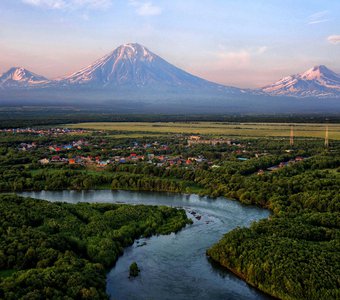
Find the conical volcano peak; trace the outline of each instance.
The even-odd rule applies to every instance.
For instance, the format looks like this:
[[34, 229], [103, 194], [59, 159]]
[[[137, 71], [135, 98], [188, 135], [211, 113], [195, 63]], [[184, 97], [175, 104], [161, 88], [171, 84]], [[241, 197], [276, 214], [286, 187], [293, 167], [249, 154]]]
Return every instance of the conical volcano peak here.
[[232, 92], [238, 93], [240, 89], [234, 88], [224, 87], [192, 75], [180, 69], [169, 63], [142, 45], [137, 43], [128, 43], [120, 46], [110, 53], [94, 62], [93, 64], [59, 80], [59, 85], [71, 87], [80, 87], [82, 86], [100, 88], [115, 88], [121, 86], [128, 87], [132, 89], [141, 87], [146, 88], [151, 88], [155, 90], [173, 89], [177, 93], [178, 89], [185, 90], [209, 89], [213, 90], [228, 89]]
[[5, 73], [13, 80], [21, 80], [25, 78], [28, 78], [34, 76], [38, 77], [39, 75], [34, 74], [31, 72], [22, 67], [12, 67]]
[[318, 97], [322, 98], [331, 97], [339, 97], [340, 87], [340, 75], [334, 72], [328, 68], [324, 65], [318, 65], [313, 67], [302, 73], [286, 77], [275, 83], [265, 87], [261, 90], [271, 95], [280, 95], [302, 97]]
[[142, 45], [137, 43], [127, 43], [129, 44], [124, 44], [120, 46], [112, 52], [110, 56], [113, 56], [118, 59], [140, 60], [149, 61], [153, 61], [156, 57], [156, 55]]
[[121, 49], [129, 50], [129, 49], [134, 52], [136, 52], [145, 51], [150, 52], [146, 47], [138, 43], [127, 43], [122, 45], [117, 48], [118, 49], [123, 48]]
[[35, 85], [46, 83], [48, 82], [48, 79], [40, 75], [38, 75], [22, 67], [11, 67], [7, 72], [3, 73], [0, 77], [0, 86], [3, 87], [17, 87]]
[[319, 66], [314, 66], [314, 67], [301, 74], [301, 78], [308, 80], [321, 79], [319, 78], [332, 76], [336, 76], [338, 75], [329, 69], [324, 65], [317, 65]]

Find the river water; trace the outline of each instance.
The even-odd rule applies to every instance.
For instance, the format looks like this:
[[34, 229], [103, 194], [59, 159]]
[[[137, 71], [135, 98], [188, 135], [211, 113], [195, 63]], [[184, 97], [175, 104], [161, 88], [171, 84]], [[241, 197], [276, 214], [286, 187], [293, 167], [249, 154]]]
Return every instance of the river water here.
[[[100, 190], [102, 191], [55, 191], [25, 192], [20, 195], [52, 201], [60, 201], [72, 203], [83, 202], [127, 203], [132, 204], [163, 205], [184, 208], [194, 223], [189, 225], [178, 233], [165, 236], [155, 236], [150, 238], [137, 240], [131, 247], [126, 248], [123, 255], [118, 260], [116, 264], [107, 275], [107, 292], [112, 300], [183, 300], [194, 299], [198, 300], [233, 299], [272, 299], [251, 287], [228, 271], [221, 268], [211, 263], [205, 255], [206, 249], [215, 243], [227, 232], [238, 226], [248, 226], [254, 221], [269, 217], [269, 211], [251, 206], [244, 206], [237, 202], [223, 198], [211, 199], [194, 195], [185, 195], [162, 193]], [[139, 277], [129, 279], [129, 266], [135, 260], [141, 270]]]

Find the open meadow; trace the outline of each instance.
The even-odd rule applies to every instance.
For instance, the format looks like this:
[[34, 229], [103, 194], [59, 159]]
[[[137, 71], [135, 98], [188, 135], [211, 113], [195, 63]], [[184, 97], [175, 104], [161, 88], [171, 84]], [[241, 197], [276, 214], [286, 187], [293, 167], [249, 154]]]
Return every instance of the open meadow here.
[[[196, 134], [218, 136], [255, 137], [286, 137], [290, 136], [291, 125], [294, 127], [294, 137], [319, 138], [325, 138], [326, 124], [315, 124], [297, 123], [293, 124], [283, 123], [233, 123], [211, 122], [158, 122], [154, 123], [150, 122], [95, 122], [91, 123], [65, 124], [70, 128], [77, 128], [113, 131], [119, 135], [126, 137], [133, 137], [162, 134]], [[340, 124], [328, 124], [329, 132], [329, 139], [340, 140]]]

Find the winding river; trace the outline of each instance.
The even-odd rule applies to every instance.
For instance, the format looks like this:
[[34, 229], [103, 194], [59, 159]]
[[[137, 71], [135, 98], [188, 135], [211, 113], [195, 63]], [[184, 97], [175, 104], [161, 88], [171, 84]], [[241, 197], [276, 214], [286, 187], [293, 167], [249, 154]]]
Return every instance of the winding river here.
[[[72, 203], [83, 202], [95, 202], [162, 205], [184, 208], [190, 218], [194, 221], [193, 225], [189, 225], [178, 233], [165, 236], [155, 236], [150, 238], [137, 240], [131, 247], [126, 248], [123, 255], [118, 260], [116, 264], [107, 275], [107, 291], [111, 299], [122, 300], [156, 300], [221, 299], [272, 299], [251, 287], [231, 273], [211, 263], [205, 255], [205, 250], [216, 242], [227, 232], [238, 226], [249, 226], [253, 221], [269, 217], [269, 211], [250, 206], [244, 206], [237, 202], [223, 198], [211, 199], [194, 195], [187, 195], [147, 192], [135, 192], [102, 190], [100, 191], [55, 191], [25, 192], [20, 195], [52, 201], [60, 201]], [[133, 279], [128, 278], [129, 266], [133, 260], [137, 262], [141, 270], [140, 276]]]

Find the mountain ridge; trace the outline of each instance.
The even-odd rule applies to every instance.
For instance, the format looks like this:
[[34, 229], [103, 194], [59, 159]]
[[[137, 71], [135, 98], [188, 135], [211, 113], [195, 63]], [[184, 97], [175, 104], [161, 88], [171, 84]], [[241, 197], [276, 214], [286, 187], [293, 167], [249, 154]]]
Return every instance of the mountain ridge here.
[[126, 91], [137, 94], [144, 91], [153, 94], [168, 92], [179, 96], [181, 92], [223, 96], [238, 95], [247, 96], [280, 96], [300, 98], [340, 98], [340, 75], [322, 65], [311, 68], [305, 72], [284, 77], [278, 81], [259, 89], [244, 89], [215, 83], [191, 74], [171, 64], [142, 45], [135, 43], [128, 43], [120, 46], [91, 64], [73, 73], [54, 79], [48, 79], [41, 75], [36, 74], [22, 67], [13, 67], [0, 76], [0, 90], [32, 90], [43, 89], [47, 91], [56, 89], [60, 95], [68, 90], [77, 91], [97, 91], [110, 97], [114, 93], [122, 94]]
[[220, 92], [237, 93], [244, 93], [244, 90], [235, 87], [227, 86], [208, 81], [178, 68], [152, 52], [142, 45], [135, 43], [128, 43], [120, 46], [108, 54], [98, 59], [93, 63], [71, 74], [54, 79], [49, 80], [42, 76], [34, 74], [38, 77], [44, 78], [41, 85], [35, 84], [19, 84], [11, 86], [6, 83], [6, 78], [0, 78], [0, 86], [18, 88], [37, 88], [41, 87], [45, 88], [90, 89], [104, 89], [102, 90], [118, 89], [121, 87], [134, 89], [147, 88], [156, 90], [169, 89], [187, 90], [200, 89], [210, 91], [215, 90]]
[[231, 93], [242, 93], [243, 90], [235, 87], [227, 86], [215, 83], [196, 76], [178, 68], [157, 55], [144, 46], [137, 43], [129, 43], [120, 46], [110, 53], [97, 60], [92, 64], [70, 75], [62, 77], [58, 82], [65, 86], [80, 87], [107, 88], [106, 89], [123, 87], [140, 88], [154, 88], [158, 89], [165, 88], [190, 90], [193, 89], [218, 90]]
[[285, 96], [305, 98], [307, 97], [328, 98], [340, 98], [340, 75], [334, 72], [322, 64], [311, 68], [304, 72], [284, 77], [278, 81], [264, 87], [259, 90], [272, 96]]
[[22, 67], [13, 67], [9, 69], [9, 70], [2, 74], [0, 74], [0, 88], [14, 88], [25, 87], [36, 86], [41, 84], [45, 84], [51, 81], [47, 79], [47, 78], [41, 75], [39, 75], [28, 70]]

